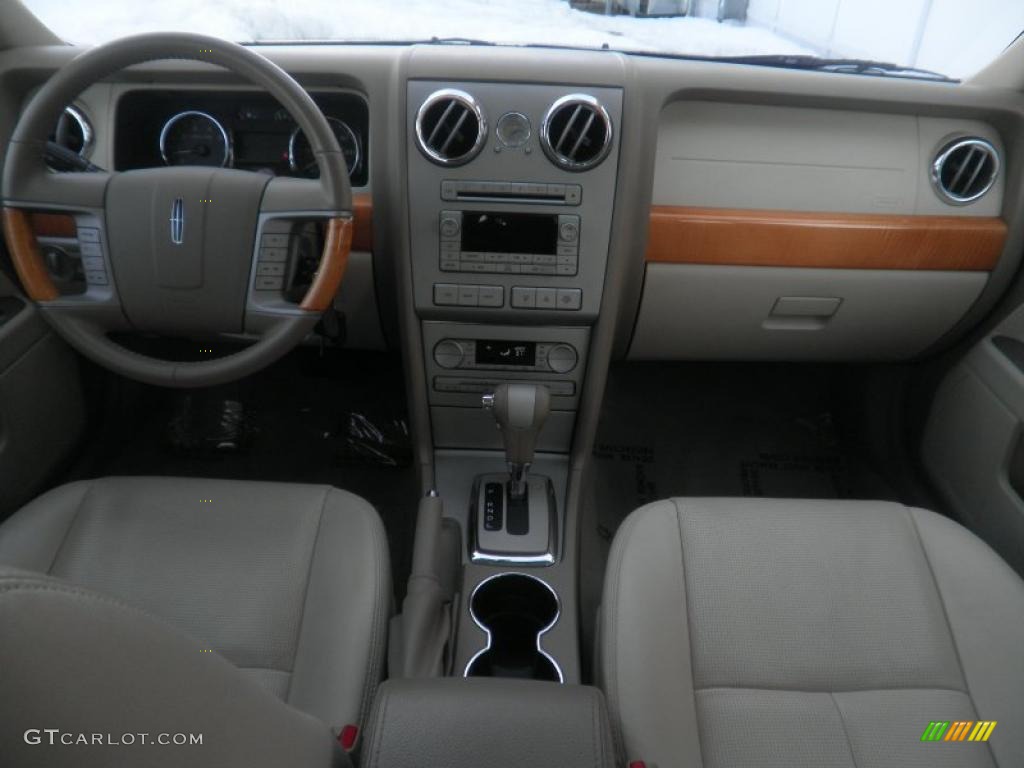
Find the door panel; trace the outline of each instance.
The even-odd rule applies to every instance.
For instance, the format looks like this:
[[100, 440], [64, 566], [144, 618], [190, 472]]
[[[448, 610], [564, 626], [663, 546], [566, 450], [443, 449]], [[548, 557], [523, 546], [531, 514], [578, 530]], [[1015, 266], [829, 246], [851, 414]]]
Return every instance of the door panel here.
[[1020, 307], [974, 347], [943, 381], [932, 405], [923, 441], [923, 457], [928, 474], [959, 518], [979, 534], [1017, 570], [1024, 572], [1024, 447], [1024, 308]]

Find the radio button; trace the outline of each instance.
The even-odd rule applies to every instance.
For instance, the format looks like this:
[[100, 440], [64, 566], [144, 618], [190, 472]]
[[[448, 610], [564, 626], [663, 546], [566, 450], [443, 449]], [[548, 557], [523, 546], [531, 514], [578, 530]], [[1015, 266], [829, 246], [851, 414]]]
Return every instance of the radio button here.
[[433, 286], [433, 296], [434, 304], [438, 306], [453, 306], [458, 304], [458, 286], [454, 284], [439, 283]]
[[570, 256], [575, 257], [578, 253], [578, 245], [572, 244], [560, 244], [557, 248], [557, 255], [561, 257], [564, 256]]
[[571, 243], [577, 242], [579, 238], [579, 224], [578, 217], [574, 216], [559, 216], [559, 239], [564, 242]]
[[532, 263], [532, 257], [530, 254], [514, 253], [510, 253], [509, 258], [510, 262], [514, 264], [528, 264]]
[[581, 204], [582, 194], [582, 187], [579, 185], [568, 185], [566, 189], [565, 198], [566, 204], [577, 205]]
[[455, 212], [442, 212], [440, 220], [440, 233], [442, 237], [451, 238], [459, 234], [461, 229], [461, 215]]
[[460, 366], [465, 356], [465, 351], [460, 343], [454, 340], [447, 339], [439, 342], [434, 349], [434, 359], [437, 365], [446, 369], [453, 369]]
[[442, 258], [440, 265], [441, 271], [448, 272], [455, 272], [460, 271], [460, 263], [456, 260]]
[[441, 253], [457, 253], [461, 250], [461, 246], [459, 240], [442, 240], [440, 243], [440, 249]]
[[504, 305], [504, 289], [499, 286], [479, 286], [478, 299], [478, 303], [479, 307], [499, 308]]
[[458, 293], [458, 305], [464, 307], [474, 307], [478, 306], [479, 298], [479, 287], [475, 285], [460, 285]]
[[533, 263], [539, 265], [555, 265], [557, 262], [555, 255], [539, 254], [533, 256]]
[[552, 372], [562, 374], [566, 374], [570, 372], [575, 368], [578, 361], [578, 356], [575, 349], [567, 344], [556, 344], [550, 350], [548, 356], [548, 366]]
[[557, 294], [557, 302], [559, 310], [580, 310], [582, 303], [582, 291], [578, 289], [569, 288], [571, 289], [558, 289]]
[[475, 252], [463, 252], [459, 255], [462, 262], [471, 262], [475, 263], [480, 262], [484, 262], [486, 257], [485, 253]]
[[536, 297], [536, 309], [557, 309], [557, 290], [554, 288], [537, 288]]
[[513, 308], [526, 309], [533, 309], [536, 305], [536, 293], [537, 289], [532, 287], [512, 287], [511, 305]]
[[574, 263], [570, 264], [563, 264], [557, 265], [555, 274], [559, 276], [573, 276], [577, 274], [578, 270], [578, 265]]

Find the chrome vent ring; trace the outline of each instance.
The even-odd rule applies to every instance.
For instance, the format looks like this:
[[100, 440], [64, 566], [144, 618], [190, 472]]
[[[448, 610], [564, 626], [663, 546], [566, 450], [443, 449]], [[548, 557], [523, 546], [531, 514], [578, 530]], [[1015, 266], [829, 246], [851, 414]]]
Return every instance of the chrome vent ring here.
[[602, 104], [593, 96], [578, 93], [561, 97], [553, 103], [544, 116], [540, 129], [540, 143], [546, 155], [556, 165], [568, 171], [585, 171], [597, 166], [607, 157], [613, 142], [613, 128], [611, 118]]
[[966, 137], [951, 141], [942, 148], [933, 162], [930, 175], [933, 186], [944, 202], [954, 205], [967, 205], [983, 197], [993, 186], [998, 176], [1000, 165], [998, 152], [989, 141], [976, 137]]
[[480, 104], [467, 92], [456, 89], [442, 89], [431, 94], [418, 109], [415, 123], [416, 143], [422, 153], [434, 163], [445, 166], [458, 166], [470, 162], [483, 148], [487, 135], [487, 123]]
[[93, 144], [93, 131], [90, 123], [83, 113], [76, 106], [67, 106], [62, 114], [55, 130], [54, 141], [61, 146], [83, 157], [87, 156], [91, 151]]

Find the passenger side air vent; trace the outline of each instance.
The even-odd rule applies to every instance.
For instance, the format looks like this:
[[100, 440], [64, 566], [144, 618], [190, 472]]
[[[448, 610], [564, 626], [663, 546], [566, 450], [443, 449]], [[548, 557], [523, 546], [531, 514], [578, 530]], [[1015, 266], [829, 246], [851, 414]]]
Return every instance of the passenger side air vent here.
[[998, 155], [993, 145], [984, 139], [972, 137], [958, 139], [946, 145], [937, 156], [932, 166], [931, 177], [933, 185], [942, 199], [949, 204], [958, 205], [966, 205], [979, 199], [991, 189], [998, 175], [1000, 163]]
[[481, 108], [471, 95], [463, 91], [454, 89], [442, 89], [427, 98], [418, 111], [415, 126], [417, 144], [428, 159], [440, 165], [451, 166], [463, 165], [473, 159], [483, 147], [487, 134], [487, 125]]
[[552, 162], [566, 170], [575, 171], [584, 171], [596, 166], [605, 159], [612, 145], [613, 132], [611, 120], [606, 110], [594, 97], [584, 94], [571, 94], [555, 101], [544, 116], [540, 131], [540, 142], [545, 153]]

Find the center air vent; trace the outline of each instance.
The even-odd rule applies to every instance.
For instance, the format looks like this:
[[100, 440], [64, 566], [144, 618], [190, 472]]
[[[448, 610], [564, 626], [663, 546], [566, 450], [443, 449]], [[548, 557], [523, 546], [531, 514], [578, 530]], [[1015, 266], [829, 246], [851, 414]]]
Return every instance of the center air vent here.
[[964, 205], [977, 200], [987, 193], [996, 180], [999, 170], [999, 157], [993, 145], [984, 139], [976, 138], [962, 138], [947, 144], [937, 156], [932, 166], [931, 176], [933, 184], [941, 197], [948, 203], [955, 205]]
[[486, 139], [487, 127], [481, 108], [471, 95], [463, 91], [454, 89], [444, 89], [436, 92], [427, 98], [418, 111], [415, 126], [417, 143], [421, 151], [433, 162], [447, 166], [457, 166], [469, 162], [480, 152]]
[[540, 132], [541, 145], [549, 159], [558, 166], [570, 171], [582, 171], [595, 167], [607, 156], [612, 144], [612, 123], [607, 111], [594, 97], [584, 94], [573, 94], [561, 98], [554, 102], [544, 117]]

